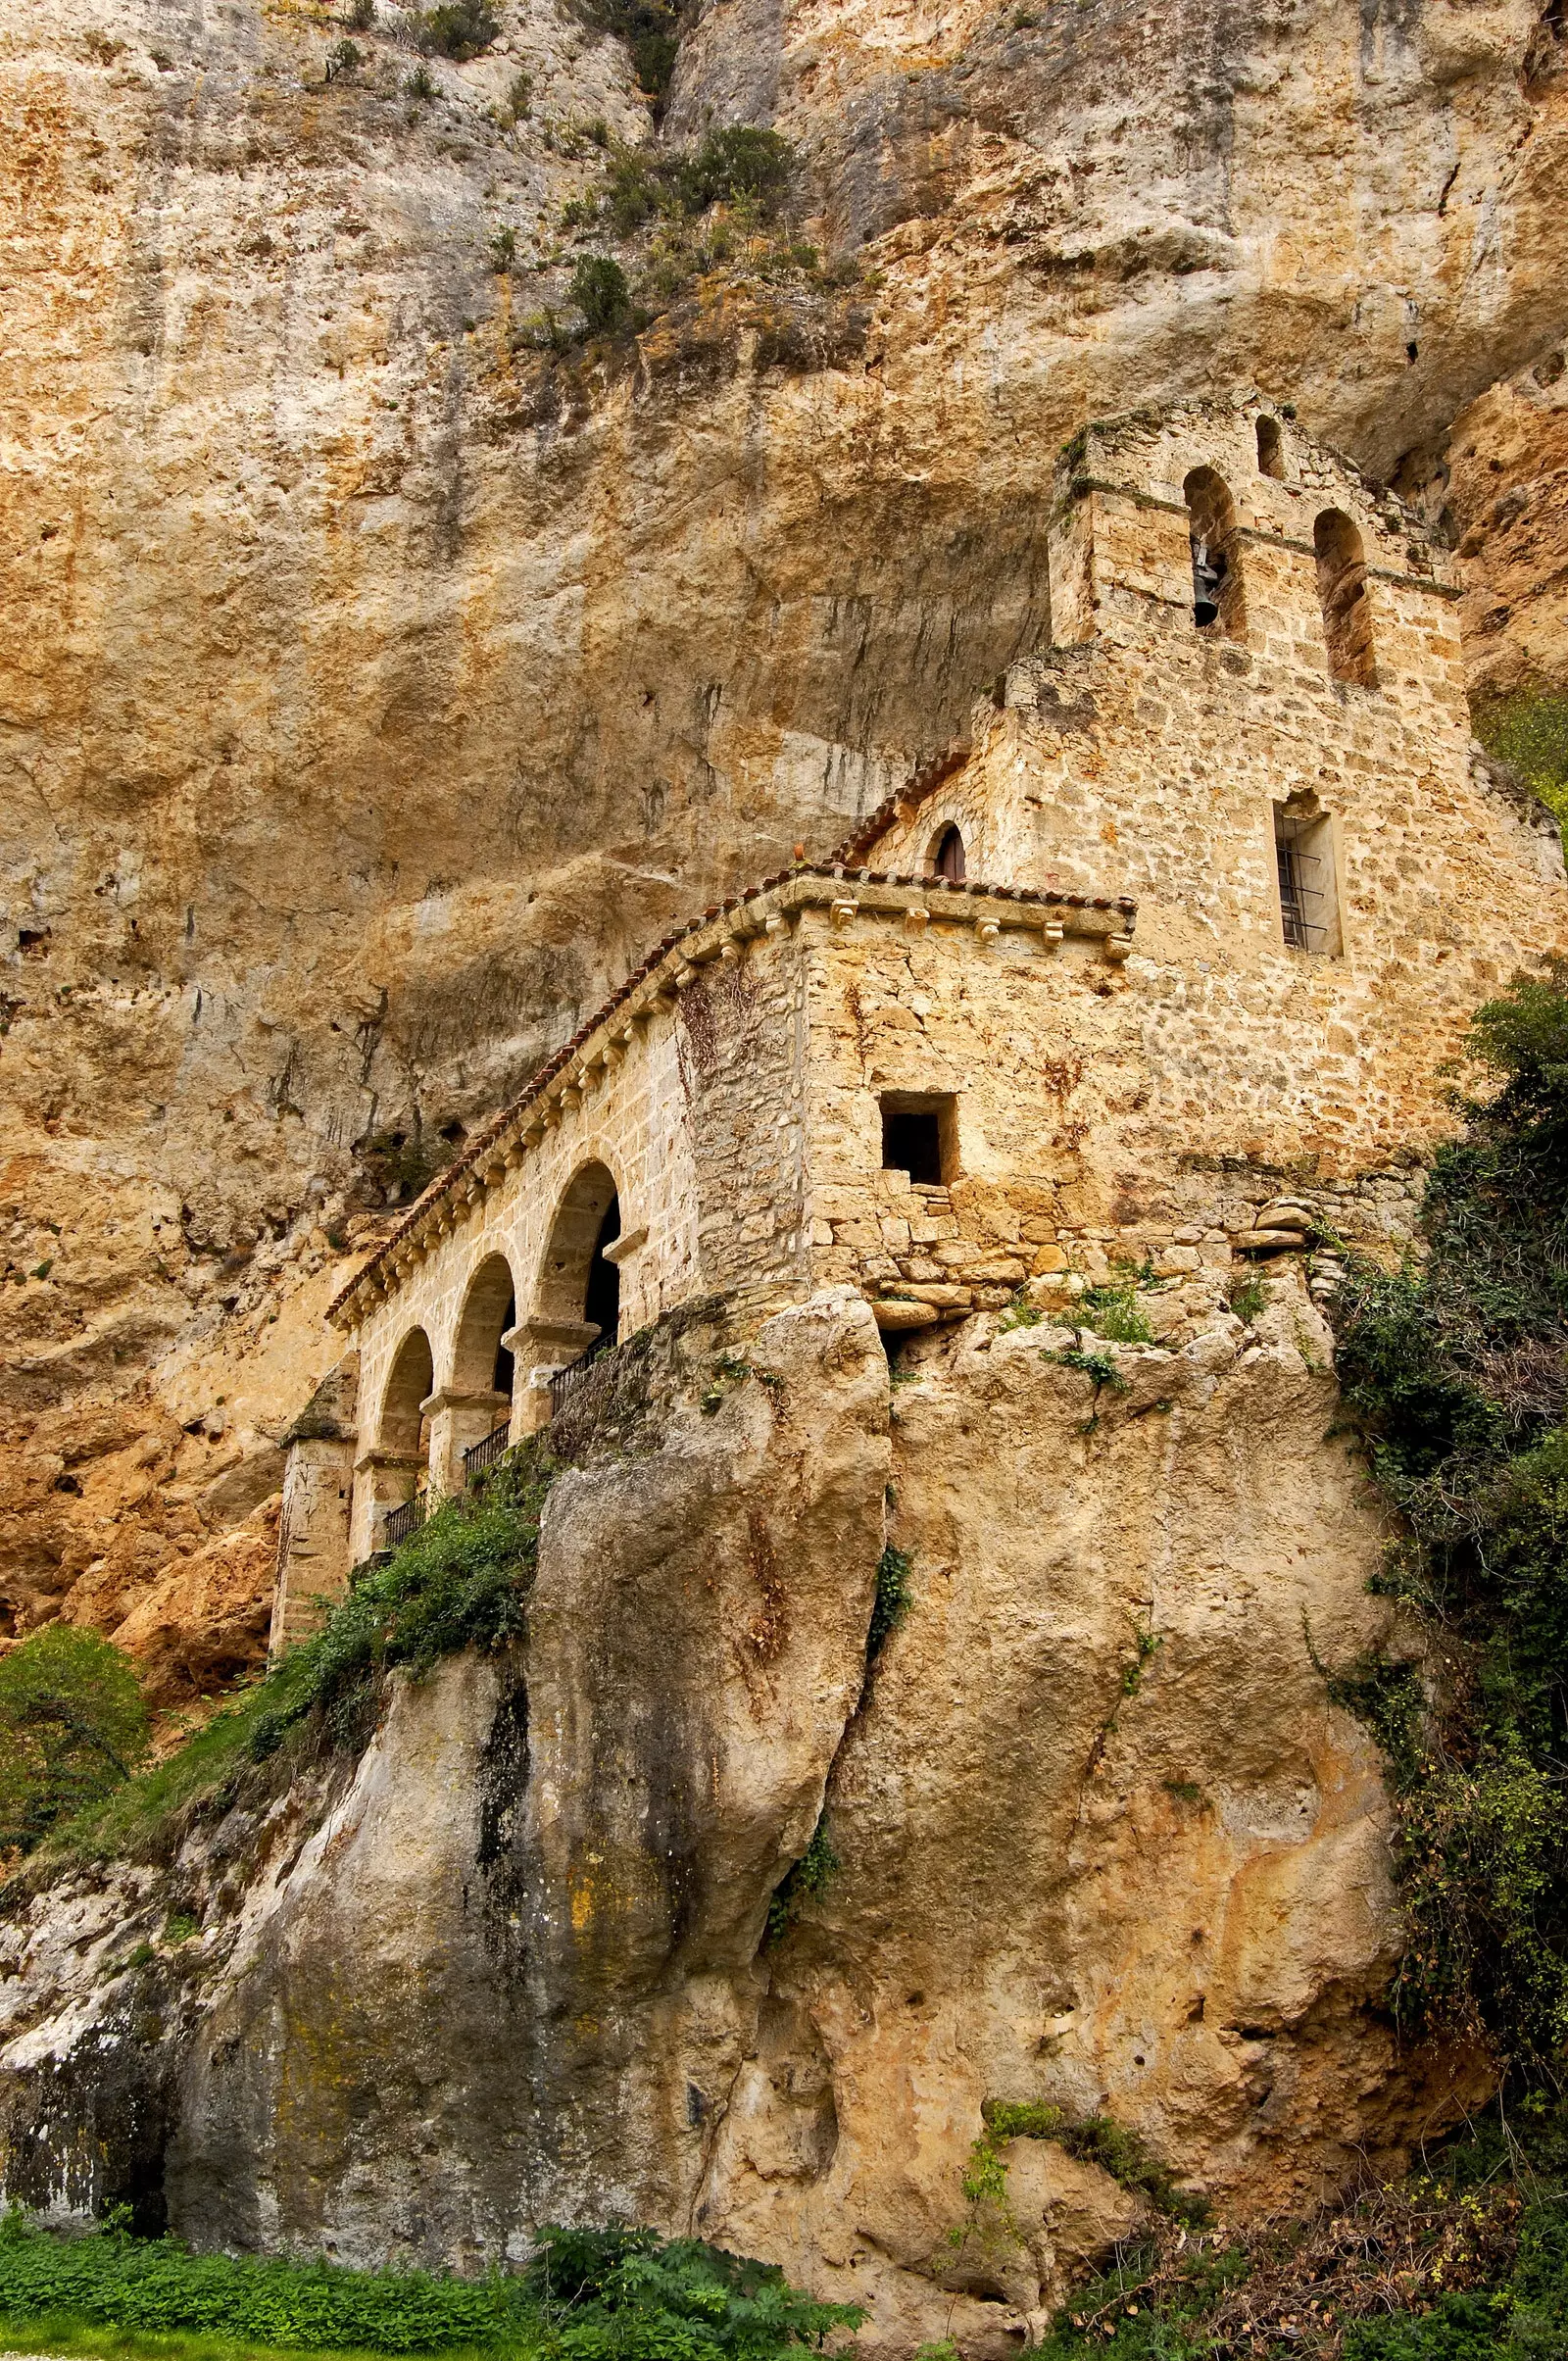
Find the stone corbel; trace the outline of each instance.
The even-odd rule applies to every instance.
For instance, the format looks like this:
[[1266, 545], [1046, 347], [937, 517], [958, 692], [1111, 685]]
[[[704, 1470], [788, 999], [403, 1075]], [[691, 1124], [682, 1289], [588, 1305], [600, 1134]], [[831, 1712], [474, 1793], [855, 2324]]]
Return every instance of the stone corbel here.
[[775, 911], [768, 914], [764, 922], [764, 932], [767, 937], [776, 941], [790, 932], [790, 920], [783, 912]]
[[511, 1396], [491, 1389], [465, 1391], [441, 1387], [419, 1403], [420, 1417], [433, 1417], [446, 1410], [468, 1411], [491, 1410], [507, 1406]]
[[916, 938], [923, 935], [929, 925], [930, 911], [923, 907], [908, 907], [904, 912], [904, 927], [906, 934]]
[[1135, 947], [1131, 935], [1107, 935], [1102, 939], [1102, 958], [1109, 962], [1119, 964], [1128, 959]]
[[546, 1365], [546, 1373], [584, 1353], [601, 1333], [599, 1324], [591, 1321], [549, 1321], [535, 1318], [519, 1322], [501, 1336], [500, 1344], [513, 1354], [519, 1365], [526, 1365], [537, 1375], [534, 1365], [543, 1354], [554, 1353], [557, 1357]]
[[1043, 945], [1047, 952], [1054, 952], [1059, 947], [1064, 938], [1065, 928], [1061, 921], [1053, 919], [1046, 922], [1041, 929]]
[[623, 1234], [601, 1250], [604, 1259], [618, 1267], [631, 1257], [647, 1241], [648, 1229], [646, 1224]]
[[425, 1468], [426, 1463], [424, 1454], [419, 1452], [409, 1453], [371, 1446], [357, 1457], [354, 1463], [355, 1474], [373, 1470], [380, 1471], [417, 1473]]
[[831, 903], [829, 912], [830, 922], [836, 930], [844, 930], [852, 925], [858, 912], [858, 902], [851, 896], [839, 896]]
[[977, 923], [977, 935], [980, 942], [988, 948], [994, 946], [1001, 937], [1001, 925], [996, 919], [984, 918]]

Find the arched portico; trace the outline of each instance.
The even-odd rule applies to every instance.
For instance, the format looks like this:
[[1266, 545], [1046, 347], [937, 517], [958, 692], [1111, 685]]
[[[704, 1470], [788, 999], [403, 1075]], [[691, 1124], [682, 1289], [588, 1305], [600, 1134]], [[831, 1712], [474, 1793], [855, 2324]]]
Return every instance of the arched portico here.
[[464, 1488], [464, 1454], [513, 1418], [513, 1355], [508, 1342], [515, 1322], [515, 1292], [512, 1266], [504, 1254], [494, 1252], [480, 1260], [469, 1276], [455, 1333], [450, 1376], [429, 1398], [431, 1483], [444, 1494]]
[[531, 1314], [514, 1333], [514, 1349], [529, 1374], [520, 1392], [518, 1422], [522, 1431], [548, 1422], [548, 1381], [552, 1372], [591, 1352], [602, 1351], [616, 1342], [619, 1328], [619, 1269], [616, 1249], [627, 1246], [617, 1180], [607, 1163], [597, 1157], [580, 1165], [561, 1195], [538, 1269]]
[[427, 1402], [433, 1383], [433, 1357], [428, 1335], [422, 1326], [415, 1326], [401, 1339], [370, 1429], [371, 1441], [355, 1464], [356, 1483], [351, 1529], [351, 1559], [359, 1561], [380, 1547], [387, 1514], [410, 1501], [427, 1476], [429, 1433]]

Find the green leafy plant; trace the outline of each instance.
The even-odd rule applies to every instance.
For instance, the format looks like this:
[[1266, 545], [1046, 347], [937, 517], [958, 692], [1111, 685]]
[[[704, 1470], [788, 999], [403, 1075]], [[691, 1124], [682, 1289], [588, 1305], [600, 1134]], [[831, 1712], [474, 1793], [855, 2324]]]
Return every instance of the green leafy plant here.
[[134, 1853], [156, 1845], [178, 1813], [231, 1800], [248, 1768], [281, 1756], [285, 1772], [302, 1742], [317, 1750], [357, 1749], [370, 1730], [384, 1674], [397, 1667], [417, 1680], [444, 1657], [469, 1647], [490, 1651], [522, 1635], [536, 1563], [540, 1516], [558, 1466], [536, 1438], [511, 1451], [465, 1493], [444, 1501], [396, 1552], [360, 1570], [347, 1596], [328, 1612], [320, 1630], [292, 1648], [267, 1677], [244, 1689], [179, 1749], [61, 1830], [59, 1842], [91, 1856]]
[[373, 28], [375, 18], [375, 0], [351, 0], [343, 21], [349, 31], [368, 31]]
[[327, 52], [325, 63], [325, 79], [329, 82], [342, 79], [352, 79], [359, 72], [365, 61], [363, 53], [351, 39], [343, 38], [332, 45]]
[[1426, 1680], [1414, 1665], [1369, 1660], [1328, 1677], [1331, 1696], [1366, 1720], [1386, 1751], [1398, 1813], [1397, 1874], [1411, 1938], [1390, 1995], [1401, 2026], [1464, 2033], [1526, 2075], [1555, 2070], [1568, 2033], [1568, 967], [1520, 979], [1474, 1017], [1466, 1049], [1492, 1089], [1462, 1102], [1464, 1135], [1437, 1156], [1425, 1200], [1426, 1261], [1391, 1272], [1352, 1254], [1334, 1310], [1344, 1401], [1365, 1436], [1378, 1484], [1404, 1525], [1377, 1585], [1423, 1612], [1443, 1637]]
[[1251, 1324], [1267, 1306], [1267, 1291], [1260, 1273], [1253, 1269], [1233, 1291], [1230, 1298], [1230, 1309], [1246, 1323]]
[[146, 1749], [149, 1717], [131, 1661], [94, 1631], [59, 1621], [35, 1632], [0, 1659], [0, 1852], [31, 1852], [59, 1824], [112, 1793], [132, 1775]]
[[1033, 1327], [1042, 1323], [1044, 1314], [1040, 1307], [1029, 1301], [1020, 1289], [998, 1316], [996, 1325], [998, 1333], [1005, 1333], [1015, 1329]]
[[638, 86], [659, 105], [667, 95], [676, 58], [680, 33], [680, 13], [673, 0], [578, 0], [578, 14], [585, 23], [621, 40], [628, 50]]
[[770, 1944], [782, 1939], [808, 1899], [819, 1899], [843, 1865], [827, 1835], [825, 1817], [819, 1820], [804, 1852], [792, 1866], [769, 1898], [764, 1931], [764, 1943]]
[[438, 0], [438, 4], [415, 14], [414, 32], [418, 45], [429, 53], [442, 55], [458, 63], [466, 63], [489, 47], [501, 33], [501, 21], [487, 0]]
[[510, 225], [501, 225], [491, 234], [489, 245], [492, 264], [496, 272], [504, 275], [512, 271], [516, 257], [516, 231]]
[[[413, 100], [421, 103], [434, 99], [437, 94], [437, 86], [427, 68], [421, 64], [413, 70], [404, 82], [404, 92]], [[362, 1153], [368, 1157], [377, 1152], [379, 1142], [389, 1142], [390, 1135], [377, 1135], [376, 1139], [369, 1142]], [[425, 1182], [420, 1178], [416, 1186], [410, 1187], [404, 1182], [400, 1193], [412, 1196], [416, 1195]], [[416, 1167], [411, 1159], [406, 1167], [412, 1180]]]
[[868, 1659], [876, 1656], [897, 1625], [907, 1612], [911, 1599], [910, 1579], [914, 1562], [908, 1553], [889, 1542], [884, 1549], [877, 1565], [875, 1594], [868, 1631], [866, 1648]]
[[582, 316], [588, 335], [611, 335], [631, 324], [632, 309], [629, 285], [622, 268], [612, 256], [583, 257], [574, 268], [569, 289], [570, 299]]
[[773, 2361], [859, 2324], [858, 2307], [819, 2303], [791, 2287], [780, 2270], [691, 2240], [662, 2240], [649, 2231], [544, 2229], [527, 2271], [468, 2280], [423, 2272], [362, 2272], [330, 2264], [189, 2254], [176, 2240], [130, 2238], [120, 2221], [80, 2238], [52, 2237], [15, 2210], [0, 2218], [0, 2321], [60, 2324], [57, 2349], [69, 2349], [75, 2324], [107, 2326], [133, 2339], [189, 2336], [234, 2339], [237, 2347], [389, 2354], [436, 2353], [465, 2349], [539, 2357], [539, 2361], [593, 2361], [665, 2355], [672, 2361]]
[[1489, 753], [1511, 765], [1563, 824], [1568, 827], [1568, 695], [1539, 683], [1499, 695], [1476, 698], [1473, 705], [1473, 720], [1477, 735]]
[[1160, 1287], [1148, 1258], [1140, 1267], [1129, 1263], [1117, 1264], [1109, 1281], [1085, 1289], [1077, 1304], [1085, 1326], [1109, 1341], [1124, 1343], [1152, 1343], [1154, 1334], [1138, 1300], [1140, 1291]]
[[519, 122], [527, 118], [531, 109], [533, 90], [533, 75], [525, 69], [518, 69], [512, 77], [503, 103], [502, 120], [507, 127], [514, 127]]

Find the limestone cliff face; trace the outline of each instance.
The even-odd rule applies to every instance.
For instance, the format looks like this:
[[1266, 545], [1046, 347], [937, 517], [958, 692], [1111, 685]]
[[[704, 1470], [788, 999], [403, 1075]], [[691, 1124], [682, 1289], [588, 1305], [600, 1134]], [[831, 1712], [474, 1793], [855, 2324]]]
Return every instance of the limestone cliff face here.
[[[802, 154], [796, 209], [822, 250], [859, 258], [854, 331], [831, 344], [760, 342], [716, 302], [612, 366], [561, 371], [514, 348], [509, 330], [603, 234], [563, 235], [559, 210], [599, 169], [572, 121], [654, 136], [621, 52], [548, 0], [507, 0], [503, 40], [419, 102], [383, 23], [356, 78], [324, 79], [337, 23], [305, 0], [170, 9], [147, 0], [16, 0], [0, 35], [5, 266], [4, 869], [5, 1379], [5, 1628], [63, 1611], [120, 1629], [276, 1491], [275, 1437], [330, 1357], [318, 1312], [406, 1141], [438, 1154], [580, 1017], [603, 982], [667, 919], [807, 840], [815, 848], [963, 723], [973, 693], [1046, 630], [1042, 514], [1055, 446], [1089, 414], [1254, 380], [1374, 467], [1432, 471], [1463, 413], [1449, 467], [1486, 481], [1500, 418], [1509, 491], [1556, 463], [1511, 388], [1561, 345], [1565, 91], [1560, 37], [1531, 0], [1362, 8], [906, 7], [902, 0], [713, 0], [683, 45], [665, 135], [735, 121], [776, 123]], [[1548, 504], [1531, 530], [1478, 523], [1509, 586], [1474, 595], [1487, 676], [1547, 636], [1561, 536]], [[533, 75], [532, 113], [507, 131], [496, 116], [519, 67]], [[497, 274], [489, 240], [514, 227], [519, 270]]]
[[[688, 1327], [627, 1449], [590, 1439], [549, 1500], [528, 1640], [505, 1659], [453, 1661], [422, 1687], [399, 1686], [363, 1760], [188, 1836], [172, 1864], [75, 1881], [20, 1911], [0, 2000], [0, 2126], [10, 2190], [69, 2210], [122, 2195], [202, 2242], [477, 2263], [520, 2251], [538, 2221], [624, 2215], [777, 2258], [813, 2286], [870, 2306], [869, 2348], [903, 2355], [952, 2321], [966, 2354], [1001, 2356], [1038, 2327], [1071, 2272], [1137, 2222], [1140, 2200], [1046, 2141], [1011, 2143], [1012, 2232], [950, 2243], [985, 2098], [1047, 2099], [1076, 2118], [1106, 2107], [1229, 2214], [1315, 2199], [1358, 2163], [1386, 2167], [1474, 2086], [1464, 2060], [1396, 2051], [1377, 2002], [1399, 1938], [1389, 1888], [1386, 1800], [1366, 1732], [1328, 1703], [1306, 1647], [1342, 1662], [1383, 1634], [1387, 1610], [1363, 1587], [1383, 1544], [1361, 1465], [1336, 1429], [1328, 1336], [1293, 1270], [1250, 1329], [1194, 1283], [1162, 1303], [1163, 1344], [1114, 1349], [1119, 1391], [1058, 1362], [1062, 1332], [981, 1319], [913, 1341], [894, 1389], [867, 1305], [831, 1292], [763, 1322], [712, 1401], [714, 1336]], [[766, 1939], [768, 1897], [822, 1815], [837, 1867], [777, 1940]], [[868, 1661], [873, 1574], [888, 1529], [914, 1561], [908, 1611]], [[203, 1932], [176, 1945], [161, 1935], [175, 1900]]]

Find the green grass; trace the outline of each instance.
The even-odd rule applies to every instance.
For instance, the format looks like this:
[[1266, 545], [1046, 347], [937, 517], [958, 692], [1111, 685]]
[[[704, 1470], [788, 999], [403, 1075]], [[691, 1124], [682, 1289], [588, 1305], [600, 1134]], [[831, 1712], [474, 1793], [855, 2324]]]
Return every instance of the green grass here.
[[[0, 2312], [0, 2352], [84, 2357], [82, 2361], [252, 2361], [252, 2356], [265, 2355], [270, 2361], [384, 2361], [364, 2347], [305, 2347], [264, 2344], [256, 2340], [210, 2333], [138, 2331], [85, 2321], [71, 2312], [33, 2317]], [[444, 2347], [441, 2361], [475, 2361], [482, 2354], [492, 2361], [496, 2346]]]

